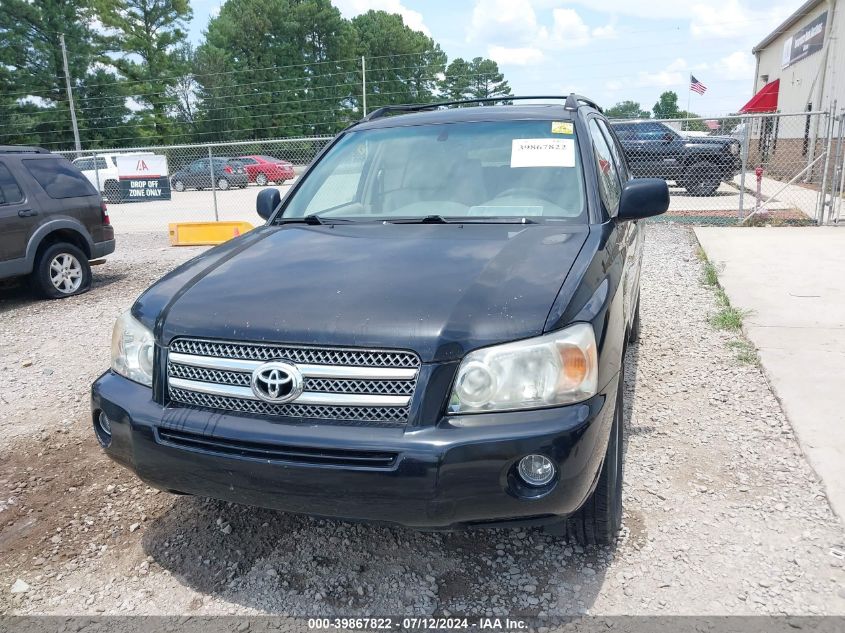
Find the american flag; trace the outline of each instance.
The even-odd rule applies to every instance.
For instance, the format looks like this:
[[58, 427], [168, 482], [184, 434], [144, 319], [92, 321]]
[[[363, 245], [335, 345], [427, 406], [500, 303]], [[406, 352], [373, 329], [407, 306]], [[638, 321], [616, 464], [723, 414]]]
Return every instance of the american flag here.
[[690, 89], [702, 95], [706, 92], [707, 89], [705, 85], [703, 84], [692, 75], [690, 75]]

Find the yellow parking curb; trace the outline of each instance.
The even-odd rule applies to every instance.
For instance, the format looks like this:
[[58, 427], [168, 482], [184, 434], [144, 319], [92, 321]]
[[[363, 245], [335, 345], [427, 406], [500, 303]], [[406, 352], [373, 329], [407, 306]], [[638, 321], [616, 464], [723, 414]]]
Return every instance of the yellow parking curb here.
[[183, 246], [216, 245], [243, 234], [253, 229], [253, 225], [247, 222], [181, 222], [169, 224], [169, 234], [171, 246]]

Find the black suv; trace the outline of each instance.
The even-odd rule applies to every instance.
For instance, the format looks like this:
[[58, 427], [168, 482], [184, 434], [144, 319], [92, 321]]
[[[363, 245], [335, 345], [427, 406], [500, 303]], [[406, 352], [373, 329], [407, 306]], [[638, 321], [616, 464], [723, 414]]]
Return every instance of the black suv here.
[[665, 212], [670, 200], [664, 179], [630, 179], [622, 149], [600, 109], [584, 98], [572, 94], [561, 104], [521, 104], [484, 107], [447, 107], [500, 101], [495, 99], [380, 108], [331, 141], [283, 200], [276, 188], [260, 192], [257, 211], [268, 223], [183, 265], [149, 288], [115, 324], [111, 368], [92, 385], [93, 430], [108, 455], [160, 489], [323, 516], [397, 523], [420, 528], [454, 528], [468, 525], [539, 524], [583, 542], [611, 542], [620, 526], [623, 459], [623, 359], [627, 345], [637, 337], [643, 218]]
[[77, 168], [64, 158], [39, 148], [0, 145], [0, 279], [29, 275], [33, 287], [47, 298], [63, 298], [84, 292], [90, 287], [91, 275], [89, 260], [97, 259], [115, 251], [115, 240], [106, 207], [99, 194]]
[[639, 177], [654, 177], [674, 181], [692, 196], [711, 196], [716, 194], [721, 182], [731, 180], [740, 170], [739, 142], [732, 137], [714, 136], [699, 136], [680, 133], [663, 123], [655, 121], [637, 121], [612, 124], [625, 150], [628, 162], [633, 173]]

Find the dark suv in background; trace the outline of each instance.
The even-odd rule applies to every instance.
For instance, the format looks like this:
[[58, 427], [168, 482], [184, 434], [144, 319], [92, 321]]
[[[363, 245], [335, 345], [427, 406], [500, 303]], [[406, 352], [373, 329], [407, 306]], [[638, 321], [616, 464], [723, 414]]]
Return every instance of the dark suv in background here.
[[77, 168], [64, 158], [39, 148], [0, 145], [0, 280], [14, 277], [29, 276], [32, 285], [44, 298], [60, 298], [82, 293], [90, 287], [91, 275], [89, 260], [97, 259], [115, 251], [115, 240], [106, 207], [99, 194]]
[[655, 121], [613, 122], [612, 125], [625, 151], [629, 166], [635, 176], [660, 178], [673, 181], [693, 196], [710, 196], [715, 195], [721, 183], [732, 179], [740, 170], [739, 142], [732, 137], [684, 134], [663, 123]]

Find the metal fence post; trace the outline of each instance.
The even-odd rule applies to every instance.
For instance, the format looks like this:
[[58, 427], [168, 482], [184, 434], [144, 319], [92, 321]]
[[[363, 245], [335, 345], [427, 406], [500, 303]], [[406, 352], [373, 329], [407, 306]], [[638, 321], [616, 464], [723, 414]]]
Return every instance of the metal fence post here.
[[835, 110], [831, 109], [827, 115], [828, 122], [826, 136], [826, 142], [824, 155], [825, 157], [823, 168], [821, 188], [819, 194], [819, 199], [817, 211], [817, 221], [819, 225], [824, 224], [825, 214], [827, 203], [827, 194], [826, 190], [830, 160], [830, 154], [832, 145], [834, 122], [834, 114]]
[[215, 222], [219, 221], [216, 182], [216, 178], [214, 170], [212, 148], [209, 144], [208, 149], [209, 167], [213, 197], [214, 209]]
[[[103, 189], [100, 181], [98, 163], [98, 155], [93, 153], [93, 158], [95, 173], [96, 184], [98, 193], [103, 191]], [[109, 200], [110, 203], [114, 201]]]
[[740, 190], [739, 189], [738, 219], [741, 223], [744, 217], [744, 206], [745, 184], [747, 167], [749, 130], [749, 126], [747, 123], [743, 123], [742, 144], [740, 148], [741, 156]]

